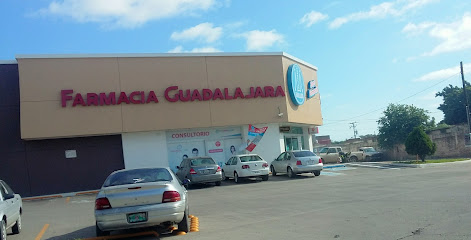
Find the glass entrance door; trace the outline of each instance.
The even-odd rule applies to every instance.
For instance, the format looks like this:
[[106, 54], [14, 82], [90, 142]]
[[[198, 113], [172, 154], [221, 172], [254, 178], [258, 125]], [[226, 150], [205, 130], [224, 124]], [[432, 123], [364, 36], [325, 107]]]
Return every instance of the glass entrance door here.
[[285, 137], [285, 151], [298, 150], [300, 150], [299, 146], [298, 137]]

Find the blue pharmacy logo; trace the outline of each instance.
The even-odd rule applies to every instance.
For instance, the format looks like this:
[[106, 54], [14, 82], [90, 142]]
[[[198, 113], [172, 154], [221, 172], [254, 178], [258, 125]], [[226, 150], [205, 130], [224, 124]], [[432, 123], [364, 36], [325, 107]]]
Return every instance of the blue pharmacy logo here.
[[304, 103], [306, 94], [305, 91], [304, 81], [301, 69], [298, 64], [293, 64], [289, 66], [287, 73], [288, 90], [292, 101], [295, 105], [301, 105]]

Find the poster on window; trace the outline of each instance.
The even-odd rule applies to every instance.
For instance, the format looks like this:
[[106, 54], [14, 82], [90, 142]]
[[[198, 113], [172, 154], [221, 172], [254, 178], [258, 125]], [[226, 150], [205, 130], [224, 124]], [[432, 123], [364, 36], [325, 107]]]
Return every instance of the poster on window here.
[[183, 159], [190, 157], [206, 156], [205, 152], [206, 152], [204, 141], [189, 141], [191, 142], [179, 143], [169, 143], [167, 146], [168, 148], [169, 166], [175, 173], [177, 170], [176, 166], [179, 166]]
[[223, 164], [225, 161], [224, 141], [222, 140], [216, 140], [212, 141], [206, 141], [207, 156], [210, 156], [219, 166], [223, 166]]
[[250, 124], [248, 130], [248, 137], [246, 150], [250, 152], [254, 151], [253, 150], [260, 141], [268, 128], [268, 127], [257, 128], [254, 126]]

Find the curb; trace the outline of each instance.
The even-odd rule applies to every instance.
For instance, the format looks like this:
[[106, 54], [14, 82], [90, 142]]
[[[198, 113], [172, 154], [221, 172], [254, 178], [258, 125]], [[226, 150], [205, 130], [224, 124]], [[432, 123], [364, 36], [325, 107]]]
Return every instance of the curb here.
[[340, 164], [342, 165], [331, 165], [325, 166], [324, 164], [323, 169], [335, 168], [342, 167], [346, 167], [346, 165], [344, 164]]
[[45, 200], [48, 200], [57, 198], [72, 197], [76, 196], [91, 195], [96, 194], [100, 191], [98, 190], [89, 190], [91, 191], [73, 192], [69, 193], [65, 193], [50, 195], [46, 195], [31, 197], [27, 197], [21, 199], [24, 201]]

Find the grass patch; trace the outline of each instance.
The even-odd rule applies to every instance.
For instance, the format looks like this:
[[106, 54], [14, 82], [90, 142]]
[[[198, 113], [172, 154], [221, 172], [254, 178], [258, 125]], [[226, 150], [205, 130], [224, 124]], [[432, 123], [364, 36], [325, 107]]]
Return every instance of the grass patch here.
[[434, 163], [438, 163], [455, 162], [460, 161], [471, 160], [468, 158], [452, 158], [450, 159], [433, 159], [425, 160], [425, 162], [420, 161], [422, 160], [416, 161], [417, 160], [411, 161], [402, 162], [400, 163], [411, 164], [421, 164]]

